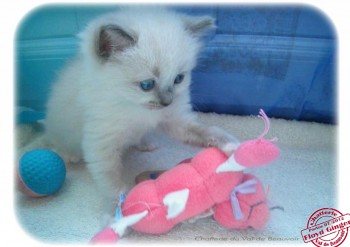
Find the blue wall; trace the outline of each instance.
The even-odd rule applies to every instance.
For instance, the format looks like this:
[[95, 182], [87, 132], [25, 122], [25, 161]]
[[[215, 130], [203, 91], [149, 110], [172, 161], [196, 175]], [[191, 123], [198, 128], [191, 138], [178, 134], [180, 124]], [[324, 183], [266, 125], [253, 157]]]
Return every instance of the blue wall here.
[[[336, 93], [336, 40], [335, 33], [328, 19], [320, 12], [309, 7], [293, 5], [289, 6], [261, 6], [212, 5], [208, 6], [170, 6], [179, 11], [194, 14], [208, 14], [216, 18], [218, 28], [206, 37], [206, 46], [200, 56], [198, 65], [193, 74], [192, 101], [194, 109], [199, 111], [246, 115], [258, 113], [259, 108], [263, 108], [269, 116], [282, 118], [332, 123], [336, 122], [336, 109], [335, 105]], [[17, 105], [29, 107], [39, 111], [45, 111], [45, 105], [51, 85], [64, 63], [76, 53], [78, 44], [75, 36], [90, 20], [99, 15], [117, 9], [118, 6], [94, 5], [47, 5], [33, 11], [25, 17], [18, 28], [16, 44], [17, 50], [16, 57]]]

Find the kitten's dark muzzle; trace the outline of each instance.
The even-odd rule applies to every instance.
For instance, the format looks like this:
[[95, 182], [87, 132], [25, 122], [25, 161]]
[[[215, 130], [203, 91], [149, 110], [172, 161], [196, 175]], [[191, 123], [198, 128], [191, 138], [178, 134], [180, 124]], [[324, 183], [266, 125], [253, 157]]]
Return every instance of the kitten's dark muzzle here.
[[159, 99], [159, 103], [164, 106], [167, 106], [171, 104], [173, 100], [174, 96], [174, 92], [173, 87], [170, 87], [164, 90], [160, 90], [158, 94]]

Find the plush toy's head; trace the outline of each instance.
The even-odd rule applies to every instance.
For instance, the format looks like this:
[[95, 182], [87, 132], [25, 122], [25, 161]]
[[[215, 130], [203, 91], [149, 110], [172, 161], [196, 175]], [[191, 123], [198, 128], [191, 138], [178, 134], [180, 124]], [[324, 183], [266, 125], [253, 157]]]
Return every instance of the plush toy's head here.
[[243, 142], [237, 149], [234, 154], [234, 158], [237, 163], [247, 168], [251, 168], [264, 165], [270, 163], [278, 157], [280, 152], [277, 146], [272, 141], [264, 139], [264, 137], [268, 132], [270, 127], [270, 123], [268, 118], [263, 110], [260, 110], [260, 114], [259, 117], [263, 119], [265, 124], [265, 128], [262, 134], [256, 139]]

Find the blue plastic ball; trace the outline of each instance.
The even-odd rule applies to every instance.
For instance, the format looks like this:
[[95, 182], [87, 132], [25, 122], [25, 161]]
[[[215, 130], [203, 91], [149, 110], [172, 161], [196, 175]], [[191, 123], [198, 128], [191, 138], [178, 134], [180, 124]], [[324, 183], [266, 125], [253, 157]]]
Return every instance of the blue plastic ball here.
[[37, 195], [41, 196], [50, 195], [58, 191], [62, 186], [65, 180], [66, 173], [66, 169], [65, 164], [61, 157], [54, 152], [46, 149], [37, 149], [24, 154], [19, 161], [18, 168], [18, 172], [21, 179], [24, 185], [32, 192]]

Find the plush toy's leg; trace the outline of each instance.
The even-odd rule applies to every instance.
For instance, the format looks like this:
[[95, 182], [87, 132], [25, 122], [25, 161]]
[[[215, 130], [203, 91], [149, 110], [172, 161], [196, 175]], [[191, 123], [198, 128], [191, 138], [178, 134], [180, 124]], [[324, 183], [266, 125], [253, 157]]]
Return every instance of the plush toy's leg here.
[[103, 243], [101, 244], [116, 243], [119, 239], [119, 238], [123, 236], [127, 228], [137, 223], [148, 214], [148, 210], [145, 210], [140, 213], [138, 213], [131, 215], [123, 217], [117, 220], [108, 227], [105, 228], [94, 236], [90, 241], [90, 243], [95, 244]]
[[110, 244], [115, 243], [118, 241], [119, 237], [117, 233], [110, 227], [107, 227], [98, 233], [90, 240], [90, 244]]
[[[230, 200], [224, 202], [220, 204], [216, 205], [214, 212], [214, 217], [217, 222], [227, 228], [236, 229], [244, 229], [250, 227], [260, 230], [264, 227], [268, 220], [269, 216], [269, 209], [266, 203], [266, 196], [263, 187], [261, 183], [255, 176], [249, 174], [245, 174], [242, 183], [246, 182], [250, 180], [255, 180], [256, 182], [255, 186], [256, 190], [254, 193], [249, 193], [245, 194], [236, 192], [236, 197], [238, 200], [238, 204], [233, 205]], [[240, 208], [233, 208], [238, 207]], [[238, 215], [237, 210], [239, 213]]]

